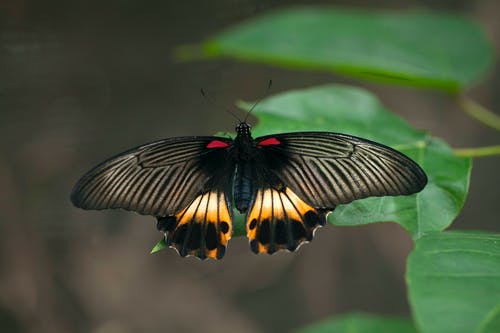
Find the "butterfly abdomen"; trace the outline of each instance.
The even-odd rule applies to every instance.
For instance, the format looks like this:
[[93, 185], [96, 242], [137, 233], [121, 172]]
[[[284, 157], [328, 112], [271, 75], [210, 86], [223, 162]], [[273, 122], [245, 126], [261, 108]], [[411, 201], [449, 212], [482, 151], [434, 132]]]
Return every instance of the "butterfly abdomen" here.
[[240, 162], [236, 167], [236, 171], [234, 179], [234, 200], [236, 208], [242, 213], [245, 213], [248, 209], [253, 195], [255, 190], [255, 174], [254, 176], [255, 169], [249, 164], [244, 162]]

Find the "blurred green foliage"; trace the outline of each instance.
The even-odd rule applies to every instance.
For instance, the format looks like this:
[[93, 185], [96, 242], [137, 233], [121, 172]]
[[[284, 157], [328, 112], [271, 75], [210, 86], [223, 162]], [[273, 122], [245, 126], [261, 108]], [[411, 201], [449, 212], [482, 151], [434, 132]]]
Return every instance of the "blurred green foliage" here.
[[360, 313], [352, 313], [354, 314], [343, 315], [311, 325], [311, 326], [298, 330], [297, 333], [416, 333], [418, 332], [410, 320], [392, 317], [382, 316], [378, 316]]
[[455, 91], [465, 88], [478, 80], [492, 65], [492, 49], [480, 28], [473, 22], [463, 17], [453, 15], [422, 12], [366, 12], [327, 7], [311, 8], [299, 7], [270, 13], [231, 28], [206, 42], [204, 48], [207, 55], [214, 56], [223, 56], [295, 68], [335, 71], [347, 75], [402, 85], [419, 86]]

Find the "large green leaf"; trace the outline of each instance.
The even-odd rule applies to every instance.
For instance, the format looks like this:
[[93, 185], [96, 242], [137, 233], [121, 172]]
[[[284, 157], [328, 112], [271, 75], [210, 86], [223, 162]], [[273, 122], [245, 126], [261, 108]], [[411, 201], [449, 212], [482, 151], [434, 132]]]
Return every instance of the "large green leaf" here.
[[359, 314], [355, 313], [346, 315], [338, 316], [326, 320], [303, 328], [297, 331], [297, 333], [418, 333], [411, 320], [392, 317], [370, 315], [361, 313]]
[[327, 70], [375, 80], [392, 82], [404, 85], [425, 86], [454, 91], [469, 85], [480, 78], [491, 66], [493, 57], [491, 47], [480, 28], [473, 22], [463, 17], [438, 13], [389, 11], [385, 12], [373, 12], [348, 10], [331, 7], [299, 7], [272, 12], [231, 28], [207, 41], [204, 45], [205, 54], [212, 56], [224, 56], [294, 68]]
[[410, 255], [408, 263], [407, 278], [410, 300], [416, 322], [422, 333], [487, 333], [500, 332], [500, 234], [453, 232], [444, 232], [424, 236], [416, 241], [415, 249]]
[[357, 225], [385, 221], [393, 221], [400, 224], [416, 238], [428, 232], [443, 230], [450, 225], [462, 207], [467, 193], [472, 160], [456, 157], [448, 146], [443, 142], [411, 127], [400, 118], [385, 110], [374, 96], [366, 91], [355, 87], [336, 85], [327, 85], [308, 89], [287, 92], [262, 100], [253, 112], [259, 119], [259, 124], [254, 130], [254, 136], [280, 132], [308, 130], [340, 132], [362, 137], [391, 146], [411, 157], [421, 165], [428, 175], [429, 182], [425, 189], [418, 194], [410, 196], [371, 198], [356, 201], [350, 204], [337, 207], [333, 213], [329, 215], [329, 221], [337, 225]]

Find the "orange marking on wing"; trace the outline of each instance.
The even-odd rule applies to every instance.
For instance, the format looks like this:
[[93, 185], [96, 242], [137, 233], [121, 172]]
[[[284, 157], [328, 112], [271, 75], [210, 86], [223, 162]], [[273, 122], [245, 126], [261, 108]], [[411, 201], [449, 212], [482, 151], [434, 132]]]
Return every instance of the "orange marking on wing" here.
[[285, 191], [288, 196], [295, 207], [302, 216], [304, 216], [307, 212], [311, 210], [315, 211], [315, 209], [311, 206], [306, 203], [301, 199], [292, 191], [288, 188], [287, 187]]
[[262, 194], [260, 189], [256, 195], [256, 197], [253, 205], [248, 215], [248, 220], [257, 219], [261, 218], [260, 217], [260, 209], [262, 205]]
[[206, 212], [206, 221], [209, 222], [217, 223], [218, 220], [219, 222], [219, 217], [217, 203], [217, 193], [213, 192], [209, 192], [208, 194], [207, 192], [207, 200], [200, 205], [200, 209], [203, 213], [204, 215]]
[[271, 189], [266, 189], [263, 194], [263, 199], [261, 204], [262, 206], [262, 211], [261, 215], [268, 216], [269, 213], [272, 213], [272, 194], [271, 194], [273, 190]]
[[[256, 235], [257, 227], [256, 229], [256, 224], [260, 219], [260, 215], [262, 204], [262, 192], [260, 189], [257, 194], [253, 205], [251, 209], [248, 214], [246, 222], [247, 236], [250, 240], [251, 240], [255, 239]], [[252, 229], [251, 225], [253, 225]], [[251, 221], [256, 221], [254, 222]]]
[[212, 250], [207, 250], [209, 249], [205, 250], [205, 254], [207, 258], [216, 259], [217, 259], [217, 251], [216, 249]]
[[271, 214], [273, 219], [276, 220], [280, 220], [284, 219], [284, 211], [282, 203], [284, 194], [278, 191], [274, 190], [272, 192], [273, 204], [272, 202], [273, 210]]
[[265, 246], [260, 243], [258, 243], [258, 253], [260, 254], [269, 252], [268, 251], [268, 247]]
[[296, 207], [289, 198], [285, 195], [282, 196], [283, 200], [282, 200], [284, 208], [289, 219], [297, 220], [301, 220], [302, 219], [301, 215], [297, 212]]
[[315, 229], [323, 224], [325, 220], [325, 215], [298, 197], [293, 191], [288, 188], [281, 190], [267, 188], [269, 189], [261, 189], [257, 192], [255, 200], [253, 205], [249, 211], [246, 222], [247, 230], [247, 237], [249, 238], [251, 249], [257, 253], [267, 253], [271, 254], [277, 251], [285, 249], [293, 251], [303, 243], [311, 240]]
[[191, 204], [184, 209], [179, 212], [175, 216], [178, 222], [178, 225], [188, 223], [194, 218], [197, 211], [198, 206], [203, 196], [203, 195], [196, 197]]
[[175, 215], [177, 223], [175, 228], [169, 238], [174, 248], [182, 255], [192, 255], [203, 259], [205, 257], [218, 259], [222, 257], [232, 233], [232, 219], [223, 193], [218, 191], [213, 191], [202, 194], [197, 197], [185, 208]]
[[[224, 193], [219, 193], [218, 202], [218, 208], [219, 206], [218, 215], [218, 219], [221, 221], [227, 221], [227, 222], [231, 221], [231, 217], [228, 207], [227, 209], [226, 199]], [[214, 199], [214, 203], [216, 202]]]

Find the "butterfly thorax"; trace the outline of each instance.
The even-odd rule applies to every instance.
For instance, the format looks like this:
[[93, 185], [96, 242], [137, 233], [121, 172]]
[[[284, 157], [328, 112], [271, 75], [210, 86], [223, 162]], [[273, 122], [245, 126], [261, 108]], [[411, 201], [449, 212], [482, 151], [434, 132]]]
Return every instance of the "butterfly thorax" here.
[[237, 135], [234, 141], [234, 151], [235, 157], [237, 162], [244, 161], [248, 161], [254, 159], [255, 153], [255, 143], [251, 135], [250, 129], [250, 125], [244, 122], [240, 122], [236, 127]]
[[250, 125], [244, 122], [240, 122], [236, 127], [237, 135], [234, 141], [234, 153], [236, 165], [236, 170], [234, 178], [234, 199], [236, 208], [243, 213], [247, 211], [255, 188], [254, 180], [256, 179], [254, 174], [255, 170], [253, 163], [255, 160], [255, 156], [256, 152], [255, 143], [251, 135], [250, 129]]

